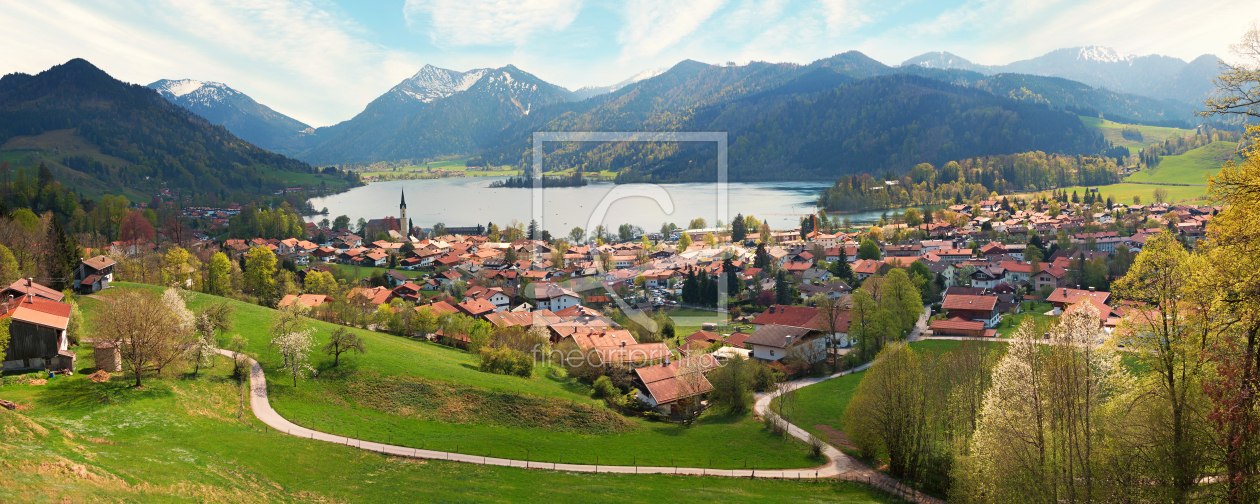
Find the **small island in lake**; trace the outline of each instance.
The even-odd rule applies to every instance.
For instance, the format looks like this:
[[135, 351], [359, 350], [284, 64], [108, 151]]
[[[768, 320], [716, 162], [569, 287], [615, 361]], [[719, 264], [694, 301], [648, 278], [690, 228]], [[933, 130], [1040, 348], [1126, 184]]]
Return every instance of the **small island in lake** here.
[[[581, 172], [576, 172], [570, 176], [545, 176], [541, 177], [541, 183], [542, 187], [550, 187], [554, 188], [563, 187], [581, 187], [589, 184], [583, 177]], [[523, 175], [511, 177], [505, 180], [494, 181], [488, 186], [491, 188], [530, 188], [534, 187], [534, 179], [531, 172]]]

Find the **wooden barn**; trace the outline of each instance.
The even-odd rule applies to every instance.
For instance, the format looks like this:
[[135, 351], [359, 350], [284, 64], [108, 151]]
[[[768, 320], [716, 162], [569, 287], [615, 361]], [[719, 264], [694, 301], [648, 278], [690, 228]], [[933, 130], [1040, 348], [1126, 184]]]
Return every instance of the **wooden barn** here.
[[10, 343], [2, 363], [3, 369], [8, 370], [51, 368], [52, 369], [73, 368], [74, 354], [68, 351], [68, 342], [66, 331], [72, 306], [31, 295], [11, 299], [0, 305], [4, 312], [0, 316], [0, 320], [11, 319], [9, 327]]

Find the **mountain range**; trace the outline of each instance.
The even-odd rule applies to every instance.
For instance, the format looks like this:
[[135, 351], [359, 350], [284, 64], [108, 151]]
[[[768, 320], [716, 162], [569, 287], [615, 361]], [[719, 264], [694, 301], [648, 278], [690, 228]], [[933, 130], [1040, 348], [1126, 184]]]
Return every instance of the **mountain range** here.
[[[654, 130], [680, 127], [696, 107], [741, 100], [760, 93], [802, 97], [871, 77], [908, 74], [987, 92], [995, 96], [1090, 115], [1099, 114], [1122, 121], [1177, 126], [1193, 119], [1193, 104], [1211, 90], [1215, 58], [1205, 55], [1189, 63], [1168, 56], [1122, 56], [1105, 47], [1082, 47], [1054, 51], [1042, 56], [1001, 66], [982, 66], [947, 52], [927, 53], [892, 67], [854, 50], [804, 65], [760, 63], [717, 66], [687, 60], [671, 69], [712, 67], [715, 81], [693, 88], [678, 88], [678, 77], [663, 69], [644, 71], [616, 84], [569, 91], [513, 66], [456, 71], [427, 65], [367, 105], [361, 113], [342, 123], [314, 129], [274, 111], [223, 84], [164, 80], [150, 84], [169, 100], [227, 128], [259, 146], [316, 164], [351, 164], [486, 153], [488, 158], [502, 158], [503, 147], [526, 131], [565, 116], [564, 129], [604, 127], [631, 130]], [[612, 109], [601, 104], [637, 86], [646, 89], [633, 95], [644, 103]]]
[[1058, 77], [1080, 82], [1090, 86], [1166, 100], [1174, 100], [1198, 107], [1214, 88], [1212, 80], [1218, 73], [1218, 57], [1211, 55], [1202, 55], [1189, 62], [1173, 57], [1158, 55], [1137, 56], [1120, 54], [1111, 48], [1096, 46], [1058, 49], [1044, 55], [1003, 65], [980, 65], [948, 52], [930, 52], [906, 60], [901, 66], [918, 66], [927, 68], [968, 70], [988, 75], [1011, 73]]
[[283, 154], [291, 155], [309, 148], [306, 138], [315, 132], [310, 126], [261, 104], [244, 94], [221, 83], [200, 81], [188, 79], [174, 80], [163, 79], [147, 85], [169, 101], [202, 117], [214, 124], [223, 126], [237, 135], [264, 149]]
[[[265, 150], [239, 138], [229, 130], [166, 100], [154, 89], [117, 80], [85, 60], [74, 59], [34, 75], [15, 73], [0, 77], [0, 145], [20, 136], [19, 148], [41, 152], [41, 163], [47, 163], [62, 181], [84, 193], [125, 192], [135, 198], [147, 198], [162, 189], [183, 190], [194, 202], [253, 201], [268, 197], [298, 179], [318, 187], [324, 176], [307, 163]], [[206, 86], [188, 83], [173, 90], [201, 89]], [[330, 176], [325, 180], [343, 187], [346, 181]], [[227, 92], [212, 88], [220, 97]], [[231, 102], [242, 103], [238, 96]]]

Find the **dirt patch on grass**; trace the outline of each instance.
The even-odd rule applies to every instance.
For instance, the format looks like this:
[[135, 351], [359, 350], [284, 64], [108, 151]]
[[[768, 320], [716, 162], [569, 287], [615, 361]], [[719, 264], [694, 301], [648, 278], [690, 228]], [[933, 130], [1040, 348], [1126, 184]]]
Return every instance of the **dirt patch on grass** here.
[[111, 378], [111, 374], [103, 370], [99, 370], [94, 373], [88, 376], [88, 379], [96, 383], [101, 383], [109, 381]]
[[551, 398], [524, 395], [457, 385], [423, 378], [400, 376], [382, 376], [372, 371], [348, 376], [332, 385], [340, 390], [340, 396], [357, 405], [407, 417], [451, 423], [492, 425], [508, 427], [538, 428], [556, 431], [598, 435], [622, 433], [636, 429], [636, 424], [617, 413], [600, 407]]
[[851, 441], [843, 431], [837, 430], [828, 425], [820, 424], [812, 427], [821, 432], [829, 443], [837, 447], [853, 449], [857, 449], [856, 445]]

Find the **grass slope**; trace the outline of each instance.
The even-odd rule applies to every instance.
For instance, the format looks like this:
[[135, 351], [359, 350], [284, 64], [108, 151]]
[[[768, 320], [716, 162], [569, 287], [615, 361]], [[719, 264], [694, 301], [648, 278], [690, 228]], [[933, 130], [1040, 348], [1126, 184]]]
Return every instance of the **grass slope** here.
[[1078, 186], [1062, 188], [1069, 193], [1075, 191], [1082, 195], [1089, 188], [1099, 188], [1099, 195], [1104, 197], [1111, 196], [1118, 202], [1131, 204], [1134, 196], [1140, 196], [1142, 203], [1153, 203], [1155, 200], [1153, 195], [1155, 190], [1160, 189], [1167, 191], [1168, 195], [1167, 202], [1193, 202], [1202, 200], [1206, 195], [1206, 187], [1196, 186], [1177, 186], [1125, 183], [1100, 186]]
[[[84, 374], [57, 378], [44, 386], [16, 385], [0, 386], [0, 397], [23, 405], [19, 411], [0, 410], [0, 501], [14, 503], [103, 501], [161, 503], [210, 502], [521, 502], [545, 493], [549, 502], [639, 502], [649, 495], [668, 495], [671, 502], [767, 502], [802, 501], [853, 504], [895, 502], [865, 485], [839, 481], [804, 482], [642, 475], [579, 474], [388, 457], [344, 446], [296, 438], [267, 429], [240, 405], [242, 389], [227, 376], [231, 363], [224, 359], [195, 379], [188, 376], [149, 381], [143, 389], [133, 389], [121, 375], [104, 384], [91, 383]], [[91, 350], [80, 350], [80, 370], [92, 366]]]
[[[484, 414], [464, 417], [414, 410], [414, 404], [397, 404], [419, 380], [430, 380], [473, 389], [482, 397], [493, 397], [497, 393], [549, 400], [545, 407], [571, 414], [573, 409], [605, 407], [591, 396], [591, 388], [545, 365], [537, 368], [533, 379], [482, 373], [472, 354], [441, 345], [352, 328], [364, 341], [369, 353], [353, 357], [338, 370], [331, 369], [331, 357], [316, 353], [312, 361], [325, 377], [300, 381], [296, 388], [279, 373], [279, 355], [267, 346], [274, 310], [235, 301], [235, 332], [250, 340], [246, 352], [258, 359], [268, 374], [268, 391], [276, 411], [298, 424], [339, 433], [355, 432], [362, 439], [417, 447], [436, 448], [464, 453], [524, 457], [527, 449], [534, 461], [598, 462], [608, 465], [650, 464], [709, 465], [716, 468], [741, 468], [746, 464], [760, 468], [795, 468], [816, 466], [821, 462], [809, 456], [807, 447], [794, 439], [784, 440], [765, 430], [751, 415], [736, 418], [709, 411], [690, 427], [623, 417], [628, 426], [610, 434], [590, 429], [566, 429], [540, 422], [528, 427], [501, 421], [504, 415], [522, 415], [518, 404], [506, 404], [483, 410]], [[323, 347], [336, 325], [311, 320], [317, 345]], [[362, 385], [387, 376], [406, 382], [393, 388]], [[189, 306], [194, 309], [221, 298], [193, 293]], [[486, 407], [480, 403], [459, 401], [443, 405], [456, 410]], [[82, 305], [88, 318], [99, 301], [87, 298]], [[131, 284], [122, 288], [154, 288]]]
[[1166, 157], [1153, 169], [1149, 168], [1129, 176], [1127, 180], [1134, 182], [1187, 184], [1203, 185], [1207, 183], [1207, 176], [1216, 174], [1224, 163], [1235, 157], [1237, 142], [1216, 141], [1207, 145], [1191, 150], [1179, 155]]
[[1106, 140], [1110, 141], [1113, 145], [1127, 147], [1131, 153], [1135, 153], [1153, 143], [1161, 142], [1169, 138], [1181, 137], [1194, 135], [1196, 131], [1189, 129], [1136, 125], [1130, 125], [1136, 128], [1142, 133], [1142, 140], [1138, 141], [1125, 139], [1121, 133], [1123, 128], [1129, 125], [1122, 124], [1093, 117], [1079, 116], [1082, 122], [1087, 126], [1095, 129], [1101, 133]]

